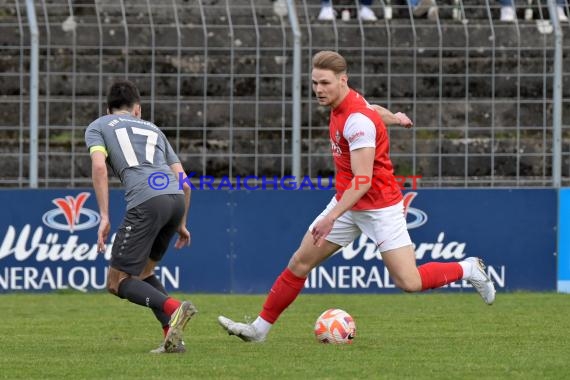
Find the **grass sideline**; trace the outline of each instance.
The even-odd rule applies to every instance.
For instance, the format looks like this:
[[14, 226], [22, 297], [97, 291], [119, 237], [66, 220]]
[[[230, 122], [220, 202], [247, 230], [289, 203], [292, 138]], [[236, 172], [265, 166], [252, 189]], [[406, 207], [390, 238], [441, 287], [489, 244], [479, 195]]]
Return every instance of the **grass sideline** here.
[[[0, 326], [0, 379], [211, 379], [266, 379], [270, 378], [367, 379], [558, 379], [566, 378], [570, 372], [570, 328], [570, 296], [552, 293], [518, 293], [498, 294], [496, 304], [488, 307], [474, 293], [446, 294], [433, 292], [424, 294], [370, 295], [302, 295], [283, 315], [266, 342], [259, 344], [244, 343], [235, 337], [228, 336], [217, 324], [216, 317], [220, 314], [241, 320], [255, 317], [264, 299], [262, 295], [176, 295], [193, 300], [200, 312], [188, 325], [186, 341], [188, 352], [182, 355], [152, 355], [146, 352], [160, 344], [162, 332], [151, 311], [106, 294], [0, 294], [0, 308], [3, 322]], [[356, 320], [357, 334], [354, 344], [347, 346], [322, 345], [315, 341], [312, 330], [314, 322], [320, 313], [331, 306], [346, 309]]]

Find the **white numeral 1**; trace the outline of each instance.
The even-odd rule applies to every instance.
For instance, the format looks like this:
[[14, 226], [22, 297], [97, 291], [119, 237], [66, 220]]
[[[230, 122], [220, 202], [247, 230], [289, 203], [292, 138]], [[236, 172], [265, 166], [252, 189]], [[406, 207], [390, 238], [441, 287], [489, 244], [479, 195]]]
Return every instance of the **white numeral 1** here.
[[[139, 165], [136, 155], [128, 135], [126, 128], [121, 128], [114, 130], [120, 146], [126, 160], [130, 167]], [[134, 134], [143, 135], [147, 137], [145, 151], [145, 159], [152, 164], [154, 157], [155, 149], [158, 137], [157, 133], [151, 130], [150, 130], [133, 127], [131, 129]]]

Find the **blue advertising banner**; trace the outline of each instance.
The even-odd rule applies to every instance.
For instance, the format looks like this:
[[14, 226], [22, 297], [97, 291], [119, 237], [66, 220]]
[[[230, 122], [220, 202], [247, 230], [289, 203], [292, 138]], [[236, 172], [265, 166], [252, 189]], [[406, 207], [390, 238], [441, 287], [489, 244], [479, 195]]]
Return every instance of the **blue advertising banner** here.
[[[470, 256], [476, 256], [484, 259], [488, 272], [498, 291], [507, 290], [555, 290], [556, 192], [552, 190], [421, 190], [406, 193], [408, 229], [414, 245], [418, 265], [431, 261], [458, 261]], [[396, 290], [372, 241], [363, 236], [342, 250], [323, 265], [312, 272], [308, 280], [308, 291], [365, 292], [390, 292]], [[447, 286], [448, 290], [461, 290], [472, 287], [466, 282], [460, 281]]]
[[[332, 191], [197, 191], [193, 192], [188, 224], [192, 235], [192, 246], [176, 251], [172, 244], [164, 259], [156, 269], [157, 275], [169, 291], [228, 293], [266, 293], [285, 266], [315, 216], [319, 214], [333, 195]], [[419, 264], [432, 260], [457, 261], [469, 256], [479, 256], [485, 259], [489, 272], [499, 291], [524, 289], [545, 291], [556, 289], [556, 191], [547, 189], [487, 190], [425, 190], [405, 193], [408, 226]], [[114, 234], [110, 237], [105, 254], [97, 253], [96, 239], [99, 217], [94, 193], [90, 190], [0, 190], [0, 200], [4, 206], [0, 223], [0, 292], [75, 289], [81, 291], [103, 290]], [[374, 245], [363, 235], [311, 273], [306, 282], [305, 291], [311, 293], [374, 293], [399, 291], [394, 286]], [[112, 232], [118, 227], [124, 212], [123, 191], [112, 190], [110, 196]], [[466, 283], [458, 282], [448, 286], [444, 291], [460, 291], [470, 286]]]
[[42, 291], [73, 288], [81, 291], [105, 289], [105, 277], [106, 255], [97, 254], [96, 237], [98, 224], [100, 219], [95, 199], [89, 191], [25, 190], [8, 190], [0, 192], [0, 197], [3, 204], [3, 215], [0, 225], [0, 291]]
[[559, 191], [559, 217], [558, 240], [558, 292], [570, 293], [570, 188], [566, 188]]

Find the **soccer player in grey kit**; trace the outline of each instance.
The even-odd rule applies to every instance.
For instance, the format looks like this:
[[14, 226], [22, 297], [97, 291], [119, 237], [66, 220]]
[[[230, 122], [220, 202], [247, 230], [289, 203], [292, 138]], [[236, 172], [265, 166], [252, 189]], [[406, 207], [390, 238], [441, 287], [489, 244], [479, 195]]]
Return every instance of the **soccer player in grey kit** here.
[[[190, 201], [190, 187], [186, 184], [180, 189], [177, 175], [185, 171], [165, 136], [155, 124], [141, 119], [141, 103], [138, 88], [131, 81], [121, 80], [112, 83], [107, 96], [108, 114], [99, 118], [90, 124], [85, 133], [85, 139], [92, 161], [92, 178], [101, 217], [97, 242], [99, 251], [103, 252], [110, 232], [107, 163], [119, 178], [125, 189], [126, 213], [114, 240], [107, 279], [107, 287], [110, 293], [136, 304], [151, 308], [163, 328], [165, 338], [163, 343], [151, 353], [184, 353], [183, 331], [187, 323], [197, 310], [191, 302], [178, 300], [170, 297], [154, 273], [154, 268], [164, 255], [173, 236], [179, 234], [175, 246], [179, 249], [190, 244], [190, 232], [185, 228]], [[158, 173], [162, 176], [160, 189], [152, 188], [152, 177]]]

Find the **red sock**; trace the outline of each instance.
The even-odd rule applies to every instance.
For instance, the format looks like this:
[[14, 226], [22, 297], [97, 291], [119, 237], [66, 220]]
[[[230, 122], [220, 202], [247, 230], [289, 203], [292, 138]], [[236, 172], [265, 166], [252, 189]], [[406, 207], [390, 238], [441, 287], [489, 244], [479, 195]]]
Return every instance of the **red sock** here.
[[435, 262], [431, 262], [426, 264], [425, 264], [418, 267], [422, 283], [422, 290], [438, 288], [442, 286], [456, 281], [462, 278], [463, 274], [463, 270], [460, 264], [456, 262], [449, 263]]
[[280, 315], [296, 298], [303, 288], [306, 278], [296, 277], [287, 267], [275, 281], [265, 301], [260, 317], [272, 324], [277, 320]]
[[173, 298], [169, 298], [164, 302], [162, 307], [164, 312], [168, 315], [172, 315], [177, 308], [181, 305], [181, 302]]
[[169, 325], [165, 325], [164, 327], [163, 325], [163, 333], [166, 338], [166, 336], [169, 330]]

